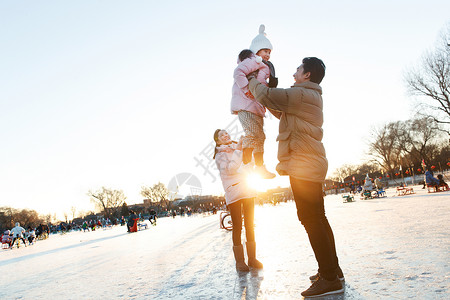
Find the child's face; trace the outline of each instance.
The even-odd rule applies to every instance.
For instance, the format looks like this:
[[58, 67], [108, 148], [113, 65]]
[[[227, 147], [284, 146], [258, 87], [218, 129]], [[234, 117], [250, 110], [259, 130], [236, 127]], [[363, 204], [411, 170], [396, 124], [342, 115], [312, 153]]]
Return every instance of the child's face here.
[[256, 55], [261, 56], [263, 60], [268, 61], [270, 58], [271, 50], [269, 49], [260, 49], [257, 53]]
[[229, 134], [225, 130], [221, 130], [218, 135], [218, 140], [219, 144], [227, 144], [231, 142], [231, 139]]

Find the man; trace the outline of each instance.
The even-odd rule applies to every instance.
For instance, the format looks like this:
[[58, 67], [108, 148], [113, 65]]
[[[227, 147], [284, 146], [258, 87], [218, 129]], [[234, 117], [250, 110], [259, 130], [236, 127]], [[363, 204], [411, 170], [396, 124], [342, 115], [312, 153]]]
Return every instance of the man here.
[[[156, 219], [157, 215], [156, 211], [152, 208], [150, 211], [150, 213], [149, 220], [152, 225], [156, 225]], [[182, 211], [184, 212], [183, 208]]]
[[342, 282], [344, 278], [338, 263], [333, 233], [325, 214], [322, 187], [327, 171], [328, 165], [322, 140], [323, 109], [322, 90], [320, 84], [325, 74], [325, 65], [320, 59], [313, 57], [308, 57], [303, 59], [302, 63], [294, 74], [295, 84], [289, 89], [273, 88], [268, 88], [255, 79], [253, 74], [249, 75], [249, 88], [256, 100], [268, 108], [281, 112], [278, 138], [278, 158], [280, 162], [277, 166], [277, 170], [280, 175], [288, 175], [289, 177], [296, 204], [298, 217], [305, 228], [319, 266], [318, 273], [310, 278], [313, 283], [310, 288], [301, 293], [304, 297], [313, 297], [340, 293], [344, 291]]

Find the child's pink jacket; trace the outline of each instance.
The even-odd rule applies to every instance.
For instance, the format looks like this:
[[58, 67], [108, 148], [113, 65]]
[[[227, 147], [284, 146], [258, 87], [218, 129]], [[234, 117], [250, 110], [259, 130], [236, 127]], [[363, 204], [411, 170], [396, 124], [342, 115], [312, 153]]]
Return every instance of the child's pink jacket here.
[[270, 70], [268, 66], [262, 62], [262, 58], [258, 56], [254, 57], [250, 57], [239, 63], [234, 72], [234, 83], [232, 89], [231, 112], [232, 114], [236, 114], [242, 110], [251, 112], [262, 117], [265, 115], [265, 107], [255, 100], [248, 97], [244, 94], [249, 91], [248, 89], [248, 81], [246, 76], [254, 71], [259, 70], [257, 78], [259, 81], [267, 86], [266, 80], [269, 78]]

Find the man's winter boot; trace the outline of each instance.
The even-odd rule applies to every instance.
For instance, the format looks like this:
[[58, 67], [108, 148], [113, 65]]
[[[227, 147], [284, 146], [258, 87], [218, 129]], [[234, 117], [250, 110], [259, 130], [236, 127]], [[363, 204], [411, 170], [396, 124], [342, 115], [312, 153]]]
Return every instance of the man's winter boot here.
[[245, 264], [243, 247], [242, 244], [238, 246], [233, 246], [233, 252], [235, 257], [236, 263], [236, 270], [239, 271], [244, 272], [248, 272], [249, 270], [248, 266]]
[[[340, 281], [343, 282], [345, 281], [345, 277], [344, 277], [342, 269], [339, 266], [337, 269], [337, 275]], [[310, 276], [309, 279], [313, 282], [318, 280], [320, 276], [320, 273], [317, 273], [317, 274]]]
[[263, 268], [263, 264], [256, 259], [256, 243], [254, 242], [247, 242], [246, 245], [248, 257], [248, 266], [252, 268], [261, 269]]
[[344, 286], [337, 276], [334, 280], [329, 281], [320, 276], [317, 280], [312, 283], [311, 287], [301, 293], [302, 297], [320, 297], [335, 294], [339, 294], [344, 292]]

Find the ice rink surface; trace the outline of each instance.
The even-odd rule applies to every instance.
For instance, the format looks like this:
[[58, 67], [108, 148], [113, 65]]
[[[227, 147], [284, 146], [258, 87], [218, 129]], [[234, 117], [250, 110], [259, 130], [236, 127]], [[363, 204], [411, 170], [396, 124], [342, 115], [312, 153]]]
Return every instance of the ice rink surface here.
[[[273, 206], [257, 206], [255, 212], [257, 256], [264, 264], [264, 270], [238, 275], [235, 270], [232, 249], [231, 233], [220, 229], [218, 215], [168, 218], [159, 219], [157, 226], [132, 234], [126, 233], [126, 227], [119, 226], [112, 229], [89, 232], [73, 232], [62, 235], [54, 235], [29, 247], [0, 251], [0, 299], [251, 299], [302, 299], [300, 293], [311, 285], [307, 278], [318, 270], [305, 230], [297, 219], [294, 202], [289, 202]], [[395, 190], [389, 190], [386, 198], [362, 200], [357, 196], [354, 203], [343, 203], [340, 194], [325, 197], [327, 215], [334, 232], [339, 260], [346, 279], [346, 294], [321, 299], [450, 299], [450, 192], [432, 193], [415, 186], [416, 195], [395, 196]]]

